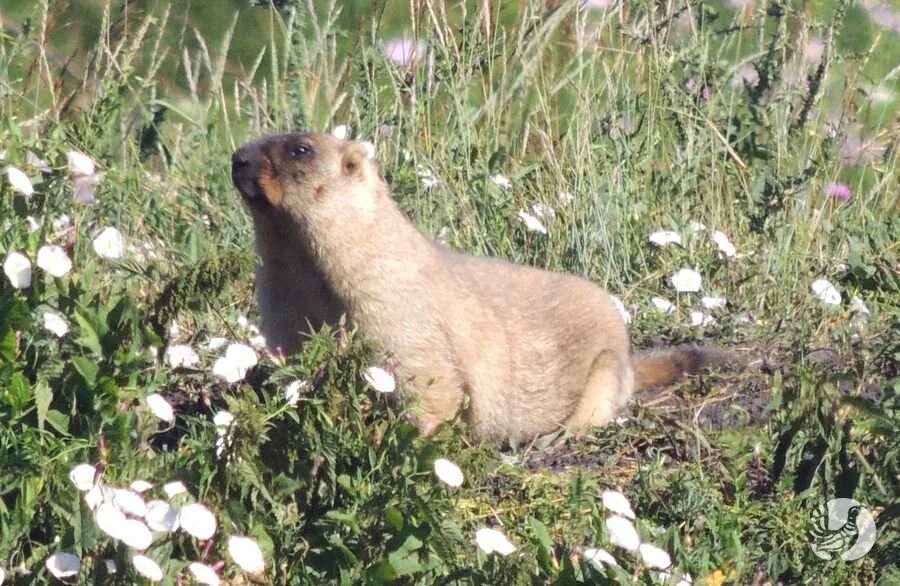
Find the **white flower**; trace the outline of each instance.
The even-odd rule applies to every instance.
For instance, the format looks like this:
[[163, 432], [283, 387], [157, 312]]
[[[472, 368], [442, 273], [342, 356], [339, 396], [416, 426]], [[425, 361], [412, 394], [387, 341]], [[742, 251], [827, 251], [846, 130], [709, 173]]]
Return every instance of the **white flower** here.
[[86, 490], [84, 497], [85, 503], [90, 510], [96, 511], [100, 505], [106, 503], [111, 504], [113, 494], [113, 490], [99, 483], [87, 491]]
[[638, 549], [640, 543], [640, 539], [633, 523], [629, 520], [623, 517], [616, 515], [608, 517], [605, 521], [605, 524], [610, 541], [615, 545], [630, 551], [634, 551]]
[[34, 192], [33, 184], [26, 174], [16, 167], [9, 166], [7, 169], [7, 178], [14, 191], [15, 191], [25, 196], [31, 196]]
[[200, 346], [205, 350], [212, 351], [218, 350], [226, 346], [229, 342], [228, 338], [222, 337], [213, 337]]
[[696, 220], [691, 220], [690, 225], [693, 234], [706, 230], [705, 224]]
[[699, 311], [694, 311], [690, 313], [691, 323], [692, 326], [700, 326], [711, 325], [717, 322], [716, 321], [715, 318], [704, 313]]
[[28, 150], [26, 153], [26, 163], [27, 165], [44, 173], [48, 173], [52, 170], [44, 159], [41, 158], [32, 151]]
[[198, 355], [190, 345], [178, 344], [167, 347], [165, 354], [165, 358], [167, 362], [172, 368], [183, 367], [189, 368], [199, 364], [200, 359]]
[[75, 466], [70, 472], [69, 477], [71, 481], [79, 491], [87, 491], [95, 487], [96, 467], [86, 463]]
[[575, 195], [568, 191], [563, 191], [558, 194], [558, 198], [561, 204], [566, 205], [571, 204], [575, 199]]
[[116, 260], [123, 257], [126, 246], [124, 238], [120, 232], [115, 227], [108, 227], [103, 229], [93, 241], [92, 245], [96, 253], [103, 258]]
[[554, 209], [550, 206], [544, 203], [539, 202], [532, 205], [532, 211], [535, 217], [545, 220], [551, 221], [555, 219], [556, 213]]
[[627, 324], [631, 324], [632, 318], [621, 299], [614, 295], [610, 295], [611, 300], [621, 315], [626, 325]]
[[217, 524], [214, 514], [202, 504], [195, 503], [184, 506], [179, 513], [179, 524], [184, 531], [196, 538], [200, 540], [206, 540], [212, 537], [216, 530]]
[[117, 568], [115, 561], [112, 559], [105, 559], [104, 562], [107, 573], [111, 575], [116, 574]]
[[17, 252], [12, 252], [7, 257], [4, 263], [4, 271], [13, 287], [19, 289], [23, 289], [30, 286], [32, 278], [32, 271], [31, 264], [27, 257]]
[[257, 335], [250, 338], [249, 342], [252, 347], [256, 349], [262, 349], [266, 347], [266, 338], [261, 335]]
[[588, 548], [583, 551], [582, 555], [585, 560], [598, 570], [603, 570], [604, 564], [611, 566], [617, 566], [618, 564], [614, 557], [607, 551], [601, 548]]
[[[108, 492], [105, 486], [98, 483], [90, 488], [84, 493], [84, 502], [91, 511], [96, 511], [99, 506], [106, 501], [106, 497]], [[112, 493], [108, 494], [112, 499]]]
[[672, 285], [677, 292], [696, 292], [701, 289], [702, 281], [702, 277], [698, 272], [692, 269], [682, 268], [677, 271], [672, 275], [671, 280]]
[[112, 503], [124, 513], [138, 517], [142, 517], [146, 514], [147, 508], [143, 498], [137, 493], [127, 489], [114, 489]]
[[81, 561], [79, 557], [70, 553], [58, 552], [53, 554], [46, 560], [45, 565], [49, 572], [58, 579], [62, 580], [76, 576], [80, 570]]
[[154, 393], [147, 396], [146, 399], [147, 404], [153, 414], [160, 419], [166, 422], [173, 422], [175, 415], [172, 407], [159, 393]]
[[432, 176], [433, 177], [423, 177], [422, 182], [423, 186], [427, 189], [432, 189], [440, 184], [440, 180], [436, 177]]
[[528, 231], [544, 234], [548, 233], [546, 228], [540, 220], [524, 211], [518, 212], [518, 217], [525, 225]]
[[219, 411], [213, 418], [213, 422], [217, 429], [217, 433], [221, 435], [227, 433], [227, 431], [234, 421], [234, 415], [227, 411]]
[[722, 308], [726, 306], [727, 300], [721, 297], [707, 296], [701, 297], [701, 303], [704, 308], [712, 310]]
[[158, 582], [162, 580], [164, 576], [162, 569], [155, 561], [148, 557], [138, 554], [133, 557], [132, 563], [137, 572], [152, 582]]
[[507, 556], [516, 551], [516, 548], [501, 531], [490, 528], [481, 528], [476, 533], [476, 545], [486, 554], [498, 553], [503, 556]]
[[69, 330], [69, 325], [62, 315], [52, 312], [44, 312], [42, 315], [43, 327], [51, 332], [58, 337], [64, 337]]
[[491, 176], [490, 178], [493, 183], [502, 189], [509, 189], [512, 187], [512, 183], [510, 179], [503, 175], [498, 173]]
[[217, 586], [222, 582], [214, 570], [208, 565], [197, 562], [194, 562], [189, 565], [189, 569], [193, 575], [197, 582], [209, 586]]
[[163, 486], [163, 490], [170, 499], [177, 495], [182, 494], [187, 492], [187, 489], [184, 484], [180, 481], [173, 481], [168, 483]]
[[657, 310], [663, 313], [670, 314], [675, 312], [675, 308], [673, 304], [668, 300], [664, 298], [658, 297], [652, 297], [651, 302]]
[[295, 380], [288, 385], [285, 390], [285, 399], [288, 404], [293, 406], [298, 404], [300, 399], [301, 390], [308, 386], [308, 382], [306, 381]]
[[67, 160], [70, 173], [74, 176], [87, 176], [94, 175], [96, 170], [94, 161], [86, 155], [77, 151], [69, 151], [67, 154]]
[[40, 224], [38, 220], [32, 216], [28, 215], [30, 216], [26, 216], [26, 224], [27, 222], [29, 232], [35, 232], [40, 228]]
[[174, 531], [178, 526], [179, 511], [164, 501], [158, 500], [154, 500], [147, 504], [147, 509], [144, 518], [149, 528], [153, 531], [167, 533]]
[[464, 480], [464, 476], [462, 471], [459, 466], [449, 460], [443, 458], [435, 459], [433, 466], [435, 473], [440, 480], [452, 487], [457, 487], [461, 486]]
[[332, 135], [341, 140], [346, 140], [349, 134], [347, 125], [339, 125], [334, 127], [332, 131]]
[[668, 230], [660, 230], [650, 234], [649, 241], [654, 244], [661, 247], [671, 244], [682, 244], [681, 236], [676, 232]]
[[602, 503], [604, 507], [612, 513], [634, 520], [636, 517], [628, 500], [622, 492], [611, 490], [604, 490], [601, 494]]
[[416, 172], [418, 176], [422, 181], [423, 186], [428, 189], [435, 187], [440, 184], [440, 181], [431, 170], [421, 165], [417, 165]]
[[671, 559], [668, 553], [655, 545], [646, 543], [641, 543], [638, 549], [642, 559], [645, 565], [651, 568], [660, 569], [665, 569], [672, 565]]
[[92, 175], [88, 176], [74, 176], [74, 190], [73, 199], [77, 202], [87, 205], [95, 205], [99, 203], [95, 193], [94, 187], [99, 183], [100, 179], [98, 175]]
[[139, 494], [144, 492], [148, 490], [154, 486], [150, 483], [144, 480], [134, 480], [130, 485], [130, 489]]
[[125, 532], [125, 525], [127, 518], [120, 509], [109, 503], [101, 503], [97, 508], [94, 516], [94, 520], [98, 528], [109, 536], [115, 539], [122, 539]]
[[52, 228], [56, 231], [60, 231], [70, 226], [72, 221], [68, 215], [63, 214], [58, 217], [53, 219], [51, 223]]
[[255, 540], [247, 537], [231, 536], [228, 540], [228, 551], [235, 563], [248, 573], [255, 574], [262, 572], [265, 567], [265, 562], [263, 554], [259, 546]]
[[368, 141], [360, 141], [359, 143], [363, 148], [366, 153], [367, 158], [374, 159], [376, 154], [376, 150], [375, 146], [372, 142]]
[[842, 296], [835, 286], [826, 279], [818, 279], [811, 284], [811, 290], [822, 303], [828, 305], [839, 305], [842, 301]]
[[134, 519], [127, 519], [123, 525], [123, 530], [120, 540], [130, 547], [140, 551], [145, 550], [151, 546], [153, 541], [153, 536], [148, 527], [142, 521]]
[[258, 357], [254, 349], [246, 345], [237, 343], [233, 343], [228, 346], [224, 357], [218, 359], [213, 366], [213, 374], [223, 379], [229, 383], [233, 383], [243, 379], [246, 375], [247, 371], [258, 363]]
[[713, 232], [712, 239], [725, 257], [733, 257], [736, 253], [736, 248], [725, 233], [717, 230]]
[[849, 306], [851, 311], [861, 317], [867, 317], [871, 315], [870, 311], [864, 301], [858, 296], [854, 296], [851, 300]]
[[57, 245], [44, 245], [38, 251], [36, 265], [54, 277], [61, 277], [68, 273], [72, 267], [72, 263], [68, 256], [63, 248]]
[[0, 586], [5, 581], [6, 575], [5, 571], [1, 565], [0, 567]]
[[375, 390], [382, 393], [393, 393], [396, 387], [396, 382], [393, 375], [380, 367], [373, 366], [366, 369], [363, 374], [364, 380]]

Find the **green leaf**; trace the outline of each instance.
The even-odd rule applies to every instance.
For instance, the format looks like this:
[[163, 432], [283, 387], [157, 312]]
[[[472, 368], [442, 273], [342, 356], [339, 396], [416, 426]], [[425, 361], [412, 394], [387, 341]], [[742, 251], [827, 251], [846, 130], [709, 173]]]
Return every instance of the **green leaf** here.
[[92, 386], [95, 384], [97, 375], [99, 371], [99, 365], [95, 362], [83, 357], [74, 357], [72, 360], [73, 365], [82, 377], [88, 386]]
[[396, 580], [397, 574], [389, 561], [383, 560], [374, 566], [369, 572], [371, 581], [373, 583], [379, 584], [392, 582]]
[[16, 411], [21, 410], [28, 400], [30, 395], [30, 386], [28, 381], [22, 373], [15, 373], [10, 377], [9, 388], [7, 393], [8, 403]]
[[533, 517], [528, 517], [528, 522], [535, 536], [546, 551], [551, 551], [553, 548], [553, 541], [550, 536], [547, 527], [539, 520]]
[[34, 397], [37, 411], [38, 429], [44, 430], [44, 423], [51, 403], [53, 398], [53, 393], [49, 385], [44, 381], [39, 381], [34, 388]]
[[68, 431], [69, 417], [55, 409], [51, 409], [47, 411], [45, 418], [46, 422], [59, 433], [65, 435], [69, 435]]
[[350, 529], [355, 533], [360, 532], [360, 527], [354, 514], [341, 511], [337, 511], [333, 510], [326, 513], [327, 518], [334, 520]]
[[409, 575], [423, 570], [418, 552], [424, 543], [413, 535], [410, 535], [398, 549], [388, 555], [388, 560], [394, 571], [397, 576]]
[[15, 358], [18, 346], [15, 330], [11, 327], [6, 327], [0, 334], [0, 357], [7, 361], [12, 362]]
[[98, 355], [102, 355], [102, 349], [99, 337], [96, 330], [84, 316], [80, 312], [76, 311], [74, 315], [77, 322], [78, 322], [81, 335], [76, 339], [77, 343]]
[[404, 522], [402, 513], [395, 507], [389, 506], [385, 511], [385, 524], [392, 529], [399, 532], [403, 528]]

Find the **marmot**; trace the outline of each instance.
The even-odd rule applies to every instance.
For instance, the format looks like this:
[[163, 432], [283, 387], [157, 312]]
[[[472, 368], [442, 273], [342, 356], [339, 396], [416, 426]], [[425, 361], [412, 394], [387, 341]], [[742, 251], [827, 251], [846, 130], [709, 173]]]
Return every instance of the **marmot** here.
[[467, 395], [469, 405], [463, 414], [476, 440], [525, 440], [566, 427], [574, 431], [609, 422], [637, 388], [666, 384], [681, 375], [729, 357], [725, 351], [690, 346], [632, 356], [626, 325], [607, 292], [587, 279], [514, 264], [503, 260], [458, 254], [431, 241], [399, 210], [377, 168], [360, 144], [316, 132], [274, 135], [244, 146], [232, 156], [234, 182], [252, 211], [262, 264], [259, 280], [263, 333], [273, 342], [294, 348], [298, 321], [305, 315], [313, 324], [332, 321], [345, 310], [353, 325], [397, 360], [396, 373], [401, 396], [413, 399], [420, 405], [419, 426], [426, 435], [441, 422], [455, 416]]
[[320, 329], [325, 324], [336, 327], [345, 309], [313, 259], [309, 245], [297, 226], [284, 211], [269, 203], [262, 192], [273, 194], [279, 189], [278, 184], [266, 183], [266, 176], [260, 175], [260, 170], [272, 164], [263, 156], [263, 143], [246, 145], [233, 156], [232, 181], [244, 198], [253, 220], [256, 250], [259, 260], [255, 273], [255, 292], [261, 316], [261, 331], [270, 350], [288, 355], [297, 351], [301, 345], [303, 334]]

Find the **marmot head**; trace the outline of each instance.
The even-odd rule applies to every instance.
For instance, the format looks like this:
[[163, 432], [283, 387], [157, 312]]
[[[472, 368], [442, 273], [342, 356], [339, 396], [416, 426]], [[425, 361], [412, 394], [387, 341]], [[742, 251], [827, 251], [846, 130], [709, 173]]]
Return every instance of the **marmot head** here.
[[348, 220], [359, 219], [358, 210], [370, 216], [374, 209], [374, 201], [382, 191], [375, 186], [383, 185], [373, 162], [369, 161], [367, 151], [358, 143], [339, 139], [333, 136], [319, 133], [291, 133], [269, 136], [243, 146], [232, 156], [232, 180], [258, 222], [262, 218], [288, 217], [307, 230], [322, 222], [331, 223], [352, 215]]

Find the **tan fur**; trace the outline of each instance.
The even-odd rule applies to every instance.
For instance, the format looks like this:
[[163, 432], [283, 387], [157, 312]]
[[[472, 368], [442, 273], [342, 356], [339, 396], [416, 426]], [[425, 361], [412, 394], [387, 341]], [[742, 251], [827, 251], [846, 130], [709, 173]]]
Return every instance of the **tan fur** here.
[[[328, 322], [339, 308], [346, 308], [352, 323], [400, 363], [396, 372], [402, 396], [416, 400], [421, 409], [419, 424], [426, 432], [457, 413], [466, 395], [470, 402], [464, 414], [476, 438], [494, 441], [526, 439], [565, 427], [575, 430], [607, 423], [629, 399], [635, 386], [635, 365], [639, 384], [670, 378], [671, 364], [684, 371], [677, 352], [633, 363], [626, 326], [606, 291], [585, 279], [491, 259], [455, 253], [430, 241], [399, 211], [377, 169], [358, 144], [319, 134], [276, 135], [245, 147], [235, 155], [235, 182], [253, 209], [258, 251], [263, 259], [260, 302], [265, 336], [287, 339], [309, 302], [322, 306], [312, 313]], [[248, 182], [257, 166], [267, 177], [253, 186]], [[329, 292], [323, 296], [312, 291], [322, 284]], [[253, 202], [260, 198], [269, 201], [262, 206]]]

